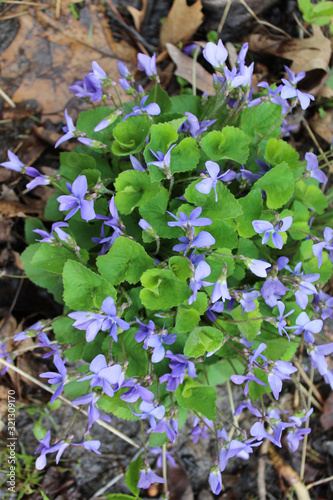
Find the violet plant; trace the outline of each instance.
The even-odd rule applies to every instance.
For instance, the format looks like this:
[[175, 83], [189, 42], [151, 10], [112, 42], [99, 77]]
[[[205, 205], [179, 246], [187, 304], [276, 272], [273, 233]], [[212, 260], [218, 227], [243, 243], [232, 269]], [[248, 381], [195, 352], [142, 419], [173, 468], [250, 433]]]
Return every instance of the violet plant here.
[[[333, 251], [332, 229], [321, 225], [320, 218], [329, 205], [320, 187], [327, 181], [320, 165], [326, 158], [309, 152], [304, 159], [279, 135], [287, 129], [285, 118], [299, 102], [304, 110], [312, 97], [297, 90], [297, 82], [305, 75], [287, 71], [288, 79], [274, 91], [264, 81], [257, 96], [250, 87], [253, 65], [245, 66], [246, 44], [242, 49], [233, 69], [226, 67], [228, 53], [221, 40], [217, 46], [210, 41], [202, 54], [218, 73], [214, 77], [216, 94], [207, 98], [187, 95], [170, 96], [160, 87], [155, 57], [138, 54], [138, 66], [155, 84], [146, 95], [122, 62], [118, 64], [121, 85], [134, 99], [122, 104], [114, 83], [96, 63], [82, 82], [76, 82], [69, 90], [94, 103], [94, 109], [80, 113], [76, 126], [65, 110], [65, 134], [55, 145], [72, 138], [80, 142], [73, 152], [61, 152], [58, 177], [39, 181], [53, 185], [55, 192], [46, 205], [44, 221], [26, 219], [27, 248], [21, 256], [27, 274], [35, 284], [46, 288], [64, 308], [64, 314], [40, 326], [27, 329], [17, 340], [37, 335], [58, 370], [41, 374], [55, 389], [52, 402], [63, 392], [88, 411], [88, 424], [82, 442], [76, 445], [99, 454], [99, 442], [89, 439], [98, 418], [110, 422], [113, 415], [142, 423], [144, 455], [132, 468], [138, 486], [129, 481], [134, 498], [152, 483], [163, 483], [164, 498], [168, 498], [166, 460], [185, 421], [193, 417], [193, 439], [215, 438], [217, 454], [208, 480], [214, 494], [220, 494], [226, 462], [236, 456], [246, 460], [266, 438], [280, 448], [282, 433], [292, 453], [311, 430], [306, 426], [312, 409], [304, 398], [295, 414], [282, 412], [276, 405], [297, 371], [294, 361], [302, 348], [302, 363], [319, 372], [333, 389], [333, 376], [324, 357], [333, 351], [322, 334], [323, 320], [333, 315], [333, 299], [321, 290], [332, 274]], [[72, 440], [70, 425], [62, 439], [47, 432], [38, 447], [37, 469], [44, 468], [51, 452], [57, 452], [57, 462]], [[234, 413], [221, 414], [217, 387], [221, 378], [233, 387], [241, 386], [245, 397]], [[163, 478], [152, 471], [148, 456], [148, 446], [162, 449]], [[9, 151], [9, 160], [1, 166], [35, 178], [36, 174]], [[235, 425], [235, 417], [246, 411], [254, 421], [249, 433]], [[52, 325], [56, 344], [52, 344], [44, 330]], [[14, 357], [1, 346], [0, 358], [12, 361]], [[78, 361], [86, 363], [85, 369], [72, 367]], [[233, 438], [229, 442], [227, 433], [233, 425]], [[109, 97], [114, 107], [102, 106]]]

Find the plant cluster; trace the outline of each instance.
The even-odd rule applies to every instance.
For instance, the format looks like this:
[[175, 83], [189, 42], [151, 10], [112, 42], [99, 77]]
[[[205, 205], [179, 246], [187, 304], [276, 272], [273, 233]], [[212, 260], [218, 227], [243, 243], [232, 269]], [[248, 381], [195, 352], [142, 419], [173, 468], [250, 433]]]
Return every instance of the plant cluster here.
[[[285, 381], [297, 380], [294, 359], [301, 350], [303, 363], [311, 362], [311, 375], [316, 369], [333, 389], [333, 372], [329, 370], [325, 356], [333, 353], [333, 346], [321, 333], [324, 320], [333, 314], [333, 299], [322, 290], [332, 273], [333, 231], [323, 223], [328, 202], [320, 187], [327, 182], [323, 169], [328, 157], [307, 153], [304, 160], [280, 135], [288, 135], [291, 128], [284, 120], [298, 102], [304, 110], [314, 97], [297, 89], [297, 84], [305, 75], [286, 70], [288, 76], [278, 87], [262, 82], [255, 96], [251, 87], [253, 64], [246, 66], [247, 43], [243, 46], [232, 70], [226, 64], [228, 53], [222, 42], [208, 42], [203, 55], [216, 71], [213, 76], [216, 95], [168, 95], [160, 86], [154, 57], [138, 54], [138, 67], [154, 83], [148, 93], [139, 87], [123, 62], [118, 63], [120, 82], [113, 81], [95, 61], [86, 77], [69, 88], [72, 92], [94, 104], [91, 110], [80, 113], [76, 126], [65, 110], [66, 126], [56, 145], [75, 137], [80, 143], [73, 152], [61, 152], [59, 174], [49, 177], [22, 163], [13, 152], [2, 166], [32, 177], [26, 188], [49, 184], [56, 190], [46, 206], [45, 220], [53, 223], [48, 230], [40, 219], [27, 219], [25, 229], [29, 245], [21, 256], [26, 273], [34, 283], [47, 289], [64, 308], [63, 315], [51, 320], [41, 320], [14, 338], [18, 341], [37, 336], [40, 346], [48, 350], [44, 357], [52, 357], [56, 370], [41, 374], [55, 389], [51, 404], [64, 392], [78, 406], [87, 408], [88, 420], [84, 438], [74, 444], [70, 426], [54, 439], [49, 430], [37, 448], [37, 470], [45, 467], [48, 455], [56, 452], [57, 463], [67, 447], [80, 446], [99, 454], [100, 442], [90, 438], [91, 428], [98, 418], [110, 422], [112, 416], [141, 421], [145, 452], [134, 493], [154, 482], [166, 483], [166, 459], [174, 460], [165, 445], [176, 441], [178, 433], [190, 415], [194, 415], [193, 441], [210, 436], [216, 439], [216, 459], [208, 479], [215, 495], [222, 490], [222, 474], [229, 460], [236, 456], [246, 460], [266, 438], [280, 448], [283, 432], [290, 450], [294, 452], [309, 431], [309, 418], [313, 410], [303, 396], [296, 414], [283, 410], [279, 403]], [[147, 454], [147, 435], [152, 448], [162, 447], [159, 463], [164, 469], [163, 479], [151, 470]], [[221, 409], [217, 386], [227, 383], [231, 412], [226, 415]], [[238, 417], [243, 411], [251, 414], [254, 422], [249, 432], [239, 427]], [[233, 407], [232, 388], [236, 386], [243, 386], [244, 398], [237, 408]], [[134, 100], [122, 103], [117, 89], [120, 85]], [[0, 355], [11, 363], [14, 357], [3, 347]], [[49, 339], [47, 331], [54, 331], [55, 341]]]

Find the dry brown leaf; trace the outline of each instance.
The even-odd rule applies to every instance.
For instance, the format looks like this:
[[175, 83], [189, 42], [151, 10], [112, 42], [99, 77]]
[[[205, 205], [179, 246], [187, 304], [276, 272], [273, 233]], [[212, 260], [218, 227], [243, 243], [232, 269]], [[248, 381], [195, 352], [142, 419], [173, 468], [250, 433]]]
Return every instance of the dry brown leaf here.
[[0, 213], [7, 217], [26, 217], [26, 214], [29, 213], [34, 212], [34, 210], [31, 210], [28, 206], [15, 202], [0, 200]]
[[147, 5], [147, 1], [149, 0], [142, 0], [142, 6], [141, 10], [139, 10], [132, 6], [127, 6], [127, 10], [129, 11], [132, 16], [136, 30], [141, 33], [141, 27], [145, 16]]
[[202, 11], [202, 5], [201, 0], [197, 0], [193, 5], [189, 6], [187, 5], [186, 0], [174, 0], [173, 4], [165, 21], [163, 22], [160, 34], [160, 45], [164, 48], [167, 43], [173, 43], [175, 44], [181, 41], [187, 41], [191, 38], [203, 21], [204, 17]]
[[318, 75], [315, 75], [316, 82], [311, 83], [310, 87], [313, 88], [326, 75], [326, 71], [330, 61], [332, 49], [330, 40], [324, 36], [319, 26], [313, 26], [313, 36], [303, 39], [293, 39], [289, 40], [273, 39], [268, 36], [255, 34], [251, 35], [249, 41], [249, 50], [261, 53], [263, 52], [288, 59], [292, 61], [291, 70], [296, 74], [302, 71], [307, 72], [317, 70]]
[[[176, 76], [179, 76], [191, 83], [192, 81], [192, 71], [193, 59], [185, 54], [172, 44], [168, 43], [167, 42], [166, 47], [171, 58], [177, 67], [175, 72]], [[213, 84], [213, 80], [212, 75], [203, 68], [200, 64], [196, 63], [196, 85], [198, 89], [202, 91], [206, 91], [210, 95], [215, 95], [215, 90]]]
[[323, 118], [320, 117], [319, 113], [316, 112], [312, 118], [309, 122], [312, 130], [329, 144], [333, 143], [332, 142], [333, 130], [333, 110], [327, 109], [325, 112], [325, 117]]
[[[84, 74], [90, 70], [92, 61], [97, 61], [111, 78], [118, 74], [117, 67], [117, 58], [128, 59], [134, 59], [136, 52], [132, 47], [125, 42], [115, 43], [103, 11], [90, 3], [86, 8], [93, 27], [92, 33], [69, 13], [62, 15], [59, 22], [45, 13], [38, 12], [37, 17], [29, 14], [19, 18], [20, 28], [17, 35], [11, 44], [0, 56], [0, 63], [2, 71], [3, 90], [17, 103], [31, 99], [37, 101], [43, 109], [43, 120], [46, 113], [49, 119], [57, 121], [63, 117], [63, 111], [68, 101], [72, 99], [73, 95], [67, 88], [76, 80], [82, 80]], [[13, 79], [20, 84], [12, 96], [11, 92]], [[129, 96], [120, 88], [118, 89], [124, 101], [129, 100]], [[128, 64], [130, 71], [132, 64]]]

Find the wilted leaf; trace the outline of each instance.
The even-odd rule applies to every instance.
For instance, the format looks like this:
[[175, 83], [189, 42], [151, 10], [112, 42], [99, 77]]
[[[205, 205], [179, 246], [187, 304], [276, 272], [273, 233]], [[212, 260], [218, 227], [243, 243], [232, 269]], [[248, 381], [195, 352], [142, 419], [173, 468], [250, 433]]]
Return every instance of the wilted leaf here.
[[162, 47], [165, 47], [167, 43], [173, 43], [175, 44], [181, 41], [185, 41], [189, 40], [203, 22], [202, 5], [201, 0], [197, 0], [193, 5], [188, 6], [186, 0], [174, 0], [173, 4], [166, 19], [163, 23], [160, 34], [160, 43]]
[[129, 11], [132, 16], [136, 30], [139, 32], [141, 31], [142, 22], [143, 22], [145, 16], [147, 5], [147, 1], [149, 0], [142, 0], [142, 6], [141, 10], [139, 10], [132, 6], [127, 6], [128, 11]]
[[296, 74], [302, 71], [308, 72], [314, 70], [320, 70], [318, 75], [316, 75], [316, 82], [311, 83], [311, 88], [316, 86], [326, 73], [329, 63], [332, 49], [330, 40], [324, 36], [319, 26], [313, 26], [313, 36], [301, 39], [288, 39], [283, 40], [270, 38], [269, 36], [256, 34], [251, 35], [249, 39], [249, 50], [255, 52], [262, 53], [262, 52], [285, 58], [292, 61], [291, 70]]
[[[170, 43], [166, 43], [166, 47], [169, 54], [174, 63], [176, 64], [177, 68], [174, 74], [183, 78], [191, 83], [192, 81], [192, 73], [193, 59], [185, 54], [176, 47]], [[198, 89], [202, 91], [206, 91], [210, 95], [215, 95], [215, 90], [213, 84], [213, 79], [211, 74], [203, 68], [200, 64], [196, 63], [196, 85]]]

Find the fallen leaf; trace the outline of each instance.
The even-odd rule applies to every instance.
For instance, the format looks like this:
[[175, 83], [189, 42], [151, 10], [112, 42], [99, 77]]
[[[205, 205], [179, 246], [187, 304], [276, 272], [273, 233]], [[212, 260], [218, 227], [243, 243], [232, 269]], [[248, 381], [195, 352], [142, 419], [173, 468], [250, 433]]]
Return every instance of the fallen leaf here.
[[142, 5], [141, 10], [139, 10], [132, 6], [127, 6], [127, 10], [129, 11], [132, 16], [136, 30], [141, 33], [141, 27], [145, 16], [147, 5], [147, 1], [149, 0], [142, 0]]
[[186, 0], [174, 0], [173, 4], [166, 19], [163, 23], [160, 33], [160, 45], [164, 48], [168, 42], [176, 44], [181, 41], [183, 42], [189, 40], [197, 30], [202, 23], [204, 18], [202, 11], [202, 5], [201, 0], [197, 0], [193, 5], [188, 6]]
[[292, 61], [290, 68], [296, 74], [302, 71], [315, 73], [311, 75], [307, 75], [308, 80], [307, 88], [315, 88], [325, 75], [330, 61], [332, 49], [330, 40], [324, 36], [319, 26], [313, 26], [313, 36], [302, 39], [282, 39], [272, 38], [266, 35], [262, 35], [254, 34], [249, 37], [249, 50], [253, 52], [266, 53], [281, 57]]
[[[192, 81], [192, 73], [193, 59], [185, 54], [172, 44], [168, 43], [167, 42], [166, 47], [171, 58], [177, 67], [174, 75], [179, 76], [191, 83]], [[213, 78], [211, 74], [203, 68], [200, 64], [196, 63], [196, 85], [198, 89], [202, 91], [206, 91], [210, 95], [215, 95], [215, 90], [213, 84]]]
[[320, 418], [320, 422], [325, 432], [333, 427], [333, 392], [331, 392], [329, 396], [326, 400], [324, 404], [324, 408], [323, 413]]
[[26, 217], [26, 213], [30, 213], [35, 211], [31, 209], [28, 206], [15, 202], [0, 200], [0, 211], [4, 216], [9, 217]]
[[[84, 74], [90, 70], [92, 61], [97, 61], [111, 78], [118, 78], [117, 63], [117, 58], [135, 60], [136, 50], [124, 41], [116, 43], [113, 38], [103, 8], [90, 4], [84, 8], [90, 22], [91, 30], [67, 12], [61, 16], [60, 20], [55, 20], [50, 11], [31, 13], [19, 18], [20, 28], [15, 38], [8, 48], [0, 55], [0, 63], [2, 71], [2, 87], [16, 104], [32, 99], [38, 103], [43, 109], [42, 122], [47, 118], [57, 122], [63, 118], [63, 111], [69, 101], [73, 99], [73, 95], [67, 87], [77, 80], [82, 80]], [[129, 97], [119, 86], [119, 91], [123, 100], [128, 101]], [[134, 62], [128, 64], [129, 70], [134, 69]], [[15, 81], [15, 91], [12, 95], [13, 81]]]
[[325, 109], [325, 117], [322, 118], [317, 111], [309, 122], [312, 130], [329, 144], [332, 145], [333, 129], [333, 109]]

